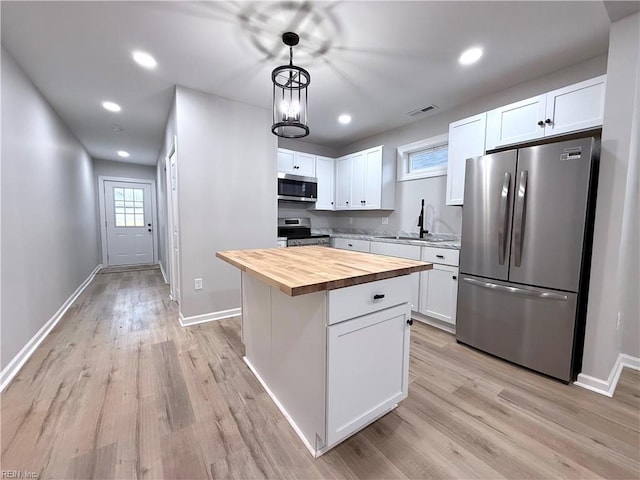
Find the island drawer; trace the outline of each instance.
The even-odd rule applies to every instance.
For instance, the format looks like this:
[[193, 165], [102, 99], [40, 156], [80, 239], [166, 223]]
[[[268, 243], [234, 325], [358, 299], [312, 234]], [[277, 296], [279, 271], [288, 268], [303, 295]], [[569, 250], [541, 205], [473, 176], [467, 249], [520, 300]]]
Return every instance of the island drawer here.
[[459, 250], [453, 249], [430, 247], [422, 247], [422, 261], [453, 266], [459, 266]]
[[409, 302], [411, 294], [412, 279], [410, 274], [396, 277], [328, 291], [328, 324], [330, 325], [367, 314]]

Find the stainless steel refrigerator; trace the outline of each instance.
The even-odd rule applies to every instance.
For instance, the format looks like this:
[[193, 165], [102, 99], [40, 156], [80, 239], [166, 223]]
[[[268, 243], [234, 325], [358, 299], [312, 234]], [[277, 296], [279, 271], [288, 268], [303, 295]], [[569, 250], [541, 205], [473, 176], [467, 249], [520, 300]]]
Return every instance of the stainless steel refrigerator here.
[[456, 339], [460, 342], [523, 366], [567, 382], [574, 378], [581, 364], [587, 299], [599, 150], [599, 141], [593, 137], [505, 151], [467, 160], [466, 165], [456, 329]]

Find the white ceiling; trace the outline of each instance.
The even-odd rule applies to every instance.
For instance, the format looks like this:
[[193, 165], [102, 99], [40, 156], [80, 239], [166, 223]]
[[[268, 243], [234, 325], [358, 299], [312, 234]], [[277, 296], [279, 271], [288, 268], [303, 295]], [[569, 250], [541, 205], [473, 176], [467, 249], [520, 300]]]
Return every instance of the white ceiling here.
[[[339, 147], [359, 139], [424, 118], [407, 116], [408, 111], [434, 103], [441, 111], [607, 52], [609, 20], [603, 3], [596, 1], [431, 2], [423, 1], [252, 2], [232, 1], [204, 2], [1, 2], [2, 42], [95, 159], [120, 160], [115, 151], [122, 149], [132, 152], [128, 162], [154, 165], [157, 159], [176, 84], [268, 108], [271, 104], [271, 69], [285, 62], [287, 53], [279, 39], [283, 31], [294, 30], [301, 36], [300, 46], [294, 49], [294, 62], [308, 69], [312, 78], [309, 90], [310, 142]], [[464, 68], [456, 61], [462, 50], [480, 44], [486, 53], [478, 64]], [[156, 57], [159, 67], [153, 71], [144, 70], [131, 61], [131, 50], [144, 49]], [[123, 108], [117, 115], [101, 109], [102, 100], [116, 100]], [[335, 121], [343, 111], [352, 114], [353, 122], [346, 127]], [[114, 133], [113, 124], [124, 129]]]

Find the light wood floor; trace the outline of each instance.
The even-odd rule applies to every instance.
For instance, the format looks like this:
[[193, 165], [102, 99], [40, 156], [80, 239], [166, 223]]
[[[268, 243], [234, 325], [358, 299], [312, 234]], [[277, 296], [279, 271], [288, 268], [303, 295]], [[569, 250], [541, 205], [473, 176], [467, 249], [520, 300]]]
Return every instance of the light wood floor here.
[[389, 414], [315, 461], [241, 360], [243, 351], [237, 318], [182, 329], [158, 269], [137, 271], [99, 274], [31, 358], [1, 397], [1, 469], [38, 473], [41, 478], [297, 478], [484, 478], [603, 478], [636, 479], [640, 477], [640, 372], [625, 369], [613, 399], [550, 380], [457, 344], [451, 335], [417, 323], [412, 328], [409, 398]]

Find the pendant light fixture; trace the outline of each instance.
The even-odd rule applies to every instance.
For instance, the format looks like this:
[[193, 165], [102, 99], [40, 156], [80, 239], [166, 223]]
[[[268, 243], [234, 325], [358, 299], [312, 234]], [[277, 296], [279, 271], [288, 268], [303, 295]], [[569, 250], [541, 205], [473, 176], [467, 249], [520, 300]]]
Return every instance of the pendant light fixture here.
[[290, 64], [277, 67], [272, 71], [273, 93], [273, 120], [272, 131], [275, 135], [286, 138], [301, 138], [309, 135], [309, 131], [307, 114], [308, 110], [307, 88], [310, 82], [310, 75], [308, 71], [300, 67], [293, 65], [293, 47], [299, 43], [299, 36], [292, 32], [287, 32], [282, 35], [283, 44], [289, 46]]

